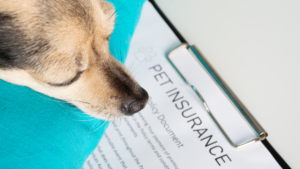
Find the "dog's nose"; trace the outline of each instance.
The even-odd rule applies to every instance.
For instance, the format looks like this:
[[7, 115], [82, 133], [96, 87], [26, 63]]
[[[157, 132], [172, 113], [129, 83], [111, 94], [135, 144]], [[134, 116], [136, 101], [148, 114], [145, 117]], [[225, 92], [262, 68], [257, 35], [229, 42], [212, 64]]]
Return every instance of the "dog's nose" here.
[[140, 95], [140, 96], [133, 100], [123, 103], [122, 108], [123, 113], [126, 115], [132, 115], [138, 112], [143, 109], [146, 105], [148, 101], [148, 99], [149, 97], [147, 92], [143, 89], [142, 89], [139, 95]]
[[134, 101], [128, 105], [124, 105], [124, 114], [127, 115], [132, 115], [137, 112], [138, 112], [144, 108], [144, 104], [139, 101]]

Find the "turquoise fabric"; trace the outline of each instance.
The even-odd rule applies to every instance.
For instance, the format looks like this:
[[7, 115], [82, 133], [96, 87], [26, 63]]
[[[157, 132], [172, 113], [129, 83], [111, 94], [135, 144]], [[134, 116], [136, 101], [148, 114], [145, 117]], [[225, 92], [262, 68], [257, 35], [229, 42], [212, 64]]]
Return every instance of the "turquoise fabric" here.
[[120, 61], [123, 63], [125, 62], [127, 56], [128, 50], [132, 36], [133, 36], [134, 30], [139, 20], [140, 15], [142, 8], [143, 5], [146, 0], [106, 0], [114, 4], [116, 12], [116, 20], [115, 29], [112, 35], [111, 36], [110, 46], [110, 50], [113, 56], [114, 56]]
[[[26, 87], [14, 85], [0, 80], [0, 168], [8, 169], [78, 169], [82, 167], [86, 159], [89, 155], [96, 147], [109, 123], [105, 121], [93, 118], [85, 114], [73, 106], [63, 102], [34, 91]], [[145, 0], [110, 0], [114, 5], [118, 15], [115, 28], [110, 40], [111, 52], [119, 60], [124, 62], [128, 51], [130, 41], [139, 18], [142, 7]]]

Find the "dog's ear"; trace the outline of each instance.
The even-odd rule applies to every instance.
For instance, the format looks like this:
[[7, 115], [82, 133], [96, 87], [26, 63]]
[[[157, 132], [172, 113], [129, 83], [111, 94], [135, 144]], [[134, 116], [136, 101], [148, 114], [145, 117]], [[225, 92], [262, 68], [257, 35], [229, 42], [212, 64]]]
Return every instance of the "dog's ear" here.
[[105, 14], [109, 16], [109, 15], [112, 16], [115, 14], [115, 10], [114, 6], [110, 3], [106, 1], [102, 0], [101, 1], [100, 3], [104, 13]]
[[101, 0], [100, 4], [104, 14], [104, 17], [106, 21], [108, 29], [110, 29], [112, 34], [112, 32], [113, 30], [115, 25], [116, 13], [114, 6], [110, 3], [104, 0]]

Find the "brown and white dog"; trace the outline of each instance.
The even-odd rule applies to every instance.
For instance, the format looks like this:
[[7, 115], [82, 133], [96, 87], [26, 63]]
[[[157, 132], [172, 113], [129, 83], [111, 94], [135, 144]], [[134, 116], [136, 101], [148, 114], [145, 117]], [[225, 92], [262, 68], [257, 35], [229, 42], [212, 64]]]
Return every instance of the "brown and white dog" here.
[[76, 106], [88, 114], [95, 117], [103, 119], [115, 118], [136, 113], [145, 107], [148, 97], [147, 92], [142, 88], [138, 84], [122, 64], [112, 57], [109, 51], [109, 38], [114, 28], [115, 18], [115, 9], [111, 4], [103, 0], [0, 0], [0, 78], [4, 80], [15, 84], [27, 86], [32, 89], [58, 99], [64, 100]]

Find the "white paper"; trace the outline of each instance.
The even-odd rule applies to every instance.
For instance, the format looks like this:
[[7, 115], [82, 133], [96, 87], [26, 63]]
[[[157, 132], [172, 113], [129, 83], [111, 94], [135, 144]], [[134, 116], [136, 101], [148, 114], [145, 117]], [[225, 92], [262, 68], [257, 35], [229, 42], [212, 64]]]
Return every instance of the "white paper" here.
[[[100, 143], [96, 149], [87, 160], [83, 168], [86, 169], [153, 169], [191, 169], [208, 168], [212, 169], [216, 168], [231, 169], [277, 169], [281, 168], [263, 144], [259, 142], [240, 149], [233, 148], [227, 141], [219, 130], [206, 111], [196, 95], [184, 82], [167, 60], [165, 55], [181, 43], [149, 2], [145, 2], [140, 21], [132, 40], [126, 65], [128, 66], [133, 65], [131, 71], [139, 83], [143, 87], [148, 91], [150, 98], [148, 104], [145, 109], [131, 117], [128, 117], [111, 123]], [[226, 125], [225, 129], [237, 144], [255, 136], [252, 131], [238, 114], [226, 103], [222, 103], [222, 96], [219, 96], [217, 86], [210, 85], [207, 81], [211, 80], [205, 71], [199, 73], [197, 69], [197, 74], [204, 78], [204, 80], [192, 81], [206, 100], [210, 107], [222, 124]], [[178, 61], [183, 65], [190, 64], [191, 60], [186, 59]], [[184, 72], [188, 75], [197, 75], [192, 65], [193, 72]], [[217, 91], [210, 94], [209, 90]], [[175, 99], [175, 94], [179, 91], [178, 95]], [[225, 114], [226, 110], [230, 115]], [[185, 51], [180, 51], [185, 55]], [[188, 76], [189, 79], [194, 77]], [[240, 122], [236, 122], [237, 118]], [[224, 122], [231, 122], [228, 124]]]

